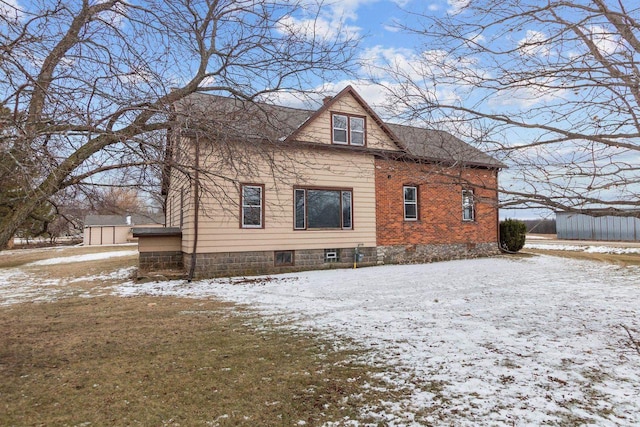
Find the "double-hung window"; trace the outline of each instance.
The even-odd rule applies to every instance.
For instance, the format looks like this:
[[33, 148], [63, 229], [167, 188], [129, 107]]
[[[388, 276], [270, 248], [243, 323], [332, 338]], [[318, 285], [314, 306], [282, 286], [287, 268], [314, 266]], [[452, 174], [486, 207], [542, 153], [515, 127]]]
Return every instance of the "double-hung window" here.
[[361, 146], [365, 146], [365, 118], [358, 116], [352, 116], [344, 114], [332, 114], [332, 140], [334, 144]]
[[410, 221], [414, 221], [418, 219], [418, 194], [416, 186], [403, 186], [404, 208], [404, 219]]
[[259, 184], [243, 184], [241, 187], [241, 228], [264, 228], [264, 186]]
[[348, 189], [328, 189], [294, 188], [295, 207], [294, 216], [294, 228], [298, 230], [321, 229], [352, 229], [352, 190]]
[[474, 195], [472, 190], [462, 190], [462, 205], [463, 221], [474, 221], [475, 219], [474, 199]]

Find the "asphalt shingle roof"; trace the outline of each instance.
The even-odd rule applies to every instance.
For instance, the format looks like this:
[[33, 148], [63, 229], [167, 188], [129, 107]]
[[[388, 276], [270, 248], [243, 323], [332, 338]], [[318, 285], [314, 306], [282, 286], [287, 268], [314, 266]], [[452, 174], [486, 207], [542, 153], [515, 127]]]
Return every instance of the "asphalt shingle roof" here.
[[[179, 121], [189, 129], [199, 129], [210, 136], [243, 139], [253, 138], [274, 141], [284, 141], [317, 112], [313, 110], [307, 110], [262, 103], [250, 103], [230, 98], [206, 94], [194, 94], [180, 102], [176, 109]], [[382, 124], [399, 142], [405, 155], [423, 161], [495, 168], [501, 168], [505, 165], [483, 152], [449, 133], [443, 131], [389, 123]]]

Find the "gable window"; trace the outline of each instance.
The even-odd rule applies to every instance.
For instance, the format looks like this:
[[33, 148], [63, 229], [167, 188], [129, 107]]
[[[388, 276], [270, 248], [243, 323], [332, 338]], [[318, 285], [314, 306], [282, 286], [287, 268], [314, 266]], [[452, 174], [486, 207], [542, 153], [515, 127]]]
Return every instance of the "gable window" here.
[[332, 140], [334, 144], [361, 146], [365, 146], [365, 117], [353, 116], [342, 114], [332, 114]]
[[403, 186], [404, 202], [404, 220], [414, 221], [418, 219], [418, 194], [416, 186]]
[[474, 196], [472, 190], [462, 190], [462, 201], [463, 221], [475, 221]]
[[294, 216], [294, 228], [297, 230], [320, 229], [352, 229], [352, 190], [342, 189], [326, 189], [296, 188], [294, 191], [295, 207]]
[[263, 228], [264, 216], [264, 208], [263, 210], [264, 201], [263, 197], [264, 189], [264, 185], [248, 184], [243, 184], [241, 190], [241, 228]]

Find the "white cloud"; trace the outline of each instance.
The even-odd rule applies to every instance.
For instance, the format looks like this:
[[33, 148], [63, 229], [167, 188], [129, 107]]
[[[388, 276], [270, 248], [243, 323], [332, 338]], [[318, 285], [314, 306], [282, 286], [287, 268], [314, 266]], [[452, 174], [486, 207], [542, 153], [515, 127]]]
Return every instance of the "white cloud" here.
[[375, 3], [381, 0], [337, 0], [328, 4], [330, 11], [333, 20], [343, 20], [349, 19], [354, 21], [358, 19], [357, 10], [363, 5]]
[[612, 55], [618, 52], [622, 46], [621, 37], [615, 33], [601, 26], [594, 25], [583, 29], [584, 31], [602, 54], [607, 55]]
[[518, 42], [518, 47], [522, 55], [531, 57], [540, 56], [549, 56], [551, 52], [551, 47], [545, 34], [539, 31], [533, 30], [527, 30], [525, 37]]
[[383, 26], [384, 30], [389, 32], [396, 33], [401, 31], [401, 29], [396, 22], [392, 24], [386, 24]]
[[460, 13], [470, 5], [471, 1], [472, 0], [447, 0], [447, 2], [449, 6], [449, 8], [447, 12], [451, 15], [456, 15]]
[[529, 108], [538, 104], [544, 104], [549, 105], [565, 99], [570, 95], [569, 91], [555, 87], [558, 86], [548, 79], [539, 78], [531, 81], [530, 84], [502, 91], [489, 99], [488, 105], [498, 107], [510, 107]]
[[2, 0], [0, 3], [0, 16], [2, 16], [2, 21], [7, 21], [11, 23], [14, 23], [20, 20], [23, 14], [23, 10], [18, 4], [17, 0]]
[[331, 21], [324, 18], [308, 19], [300, 19], [290, 16], [286, 16], [278, 21], [276, 29], [283, 34], [290, 34], [308, 39], [325, 40], [346, 39], [356, 37], [361, 30], [359, 27], [345, 25], [343, 21]]

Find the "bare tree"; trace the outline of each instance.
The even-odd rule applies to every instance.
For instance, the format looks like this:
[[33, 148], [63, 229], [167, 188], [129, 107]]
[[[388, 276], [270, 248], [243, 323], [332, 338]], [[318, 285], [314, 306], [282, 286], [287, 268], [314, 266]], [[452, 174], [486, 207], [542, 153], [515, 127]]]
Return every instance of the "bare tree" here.
[[422, 43], [421, 52], [413, 57], [386, 61], [374, 70], [377, 77], [390, 90], [393, 110], [406, 119], [448, 129], [475, 142], [509, 165], [510, 169], [503, 174], [502, 205], [525, 208], [538, 207], [597, 214], [640, 216], [640, 186], [640, 119], [640, 5], [618, 0], [576, 0], [556, 1], [514, 0], [452, 1], [459, 7], [440, 14], [432, 11], [408, 14], [403, 29], [419, 37]]
[[300, 89], [313, 79], [326, 79], [348, 68], [357, 41], [335, 26], [324, 31], [317, 24], [322, 3], [301, 0], [147, 0], [132, 2], [118, 0], [69, 2], [61, 0], [40, 0], [23, 7], [12, 1], [0, 0], [0, 103], [3, 107], [0, 146], [0, 176], [13, 176], [11, 182], [1, 182], [0, 191], [6, 212], [0, 218], [0, 248], [29, 216], [62, 189], [95, 185], [130, 186], [158, 176], [159, 165], [165, 158], [164, 133], [172, 124], [171, 106], [195, 92], [212, 92], [251, 101], [273, 92]]

